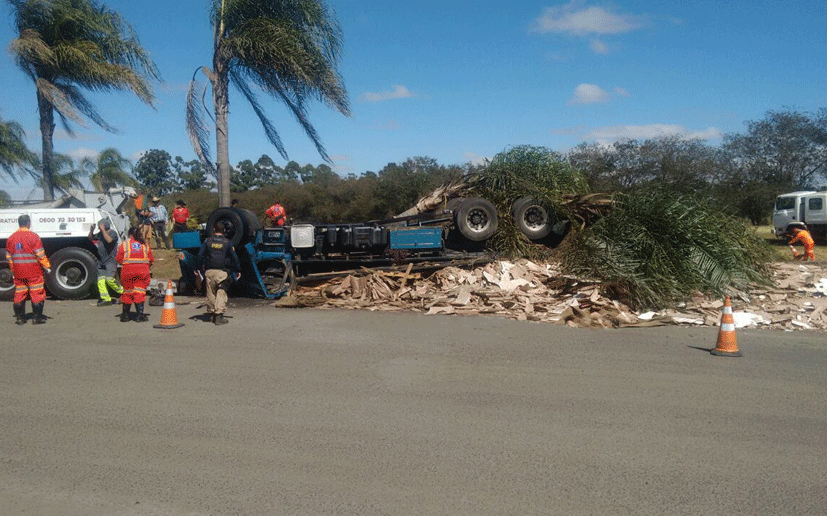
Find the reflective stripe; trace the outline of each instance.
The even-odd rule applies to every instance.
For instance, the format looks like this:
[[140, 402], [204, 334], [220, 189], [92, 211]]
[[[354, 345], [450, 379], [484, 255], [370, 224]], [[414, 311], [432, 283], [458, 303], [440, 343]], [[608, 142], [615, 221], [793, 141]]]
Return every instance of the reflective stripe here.
[[163, 306], [164, 309], [175, 309], [175, 303], [167, 303], [165, 302]]
[[729, 332], [735, 331], [735, 327], [734, 323], [722, 323], [720, 327], [721, 331], [731, 331]]
[[726, 314], [732, 314], [732, 307], [730, 306], [724, 306], [723, 309], [723, 313]]

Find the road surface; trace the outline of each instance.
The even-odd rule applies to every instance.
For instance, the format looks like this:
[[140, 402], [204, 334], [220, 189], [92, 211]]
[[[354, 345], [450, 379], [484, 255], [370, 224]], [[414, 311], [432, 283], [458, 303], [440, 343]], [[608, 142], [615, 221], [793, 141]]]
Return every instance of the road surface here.
[[0, 303], [0, 335], [0, 512], [5, 515], [324, 515], [825, 514], [827, 507], [827, 341], [823, 333], [737, 332], [742, 358], [713, 357], [704, 350], [715, 346], [717, 329], [676, 327], [614, 330], [588, 330], [484, 317], [459, 317], [358, 311], [277, 309], [256, 301], [232, 301], [230, 324], [218, 327], [197, 319], [199, 300], [183, 298], [176, 306], [176, 315], [186, 326], [173, 330], [154, 329], [162, 308], [150, 308], [152, 323], [119, 323], [119, 307], [96, 308], [91, 301], [47, 301], [48, 324], [15, 326], [10, 303]]

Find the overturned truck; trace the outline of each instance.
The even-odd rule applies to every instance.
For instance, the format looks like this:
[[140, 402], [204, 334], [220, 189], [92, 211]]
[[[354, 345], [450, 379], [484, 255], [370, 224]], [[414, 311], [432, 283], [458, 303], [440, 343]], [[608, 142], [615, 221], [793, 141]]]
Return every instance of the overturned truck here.
[[[289, 292], [297, 279], [304, 276], [364, 267], [376, 267], [481, 258], [486, 255], [485, 243], [496, 232], [499, 220], [497, 210], [491, 202], [481, 198], [455, 198], [429, 209], [414, 208], [393, 218], [357, 224], [295, 224], [283, 227], [263, 228], [254, 213], [246, 209], [218, 208], [209, 217], [205, 228], [212, 228], [219, 221], [225, 225], [225, 234], [234, 246], [242, 264], [241, 278], [230, 289], [237, 295], [249, 295], [276, 299]], [[178, 293], [187, 294], [200, 290], [201, 285], [197, 255], [206, 234], [201, 231], [174, 234], [173, 243], [178, 252], [182, 277], [178, 284]], [[552, 221], [547, 210], [529, 197], [516, 201], [511, 214], [520, 229], [530, 239], [541, 240], [553, 232], [564, 232], [567, 226]]]

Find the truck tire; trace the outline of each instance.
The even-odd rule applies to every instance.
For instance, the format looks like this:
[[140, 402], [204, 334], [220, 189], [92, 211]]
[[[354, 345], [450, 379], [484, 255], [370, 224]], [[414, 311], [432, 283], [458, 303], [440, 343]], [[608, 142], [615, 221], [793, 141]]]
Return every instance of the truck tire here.
[[97, 281], [97, 260], [91, 252], [77, 247], [67, 247], [57, 251], [49, 257], [51, 264], [51, 274], [45, 274], [45, 280], [46, 286], [53, 295], [62, 299], [82, 299], [88, 297], [93, 286]]
[[455, 198], [450, 200], [446, 203], [445, 210], [447, 211], [456, 212], [464, 199], [460, 198]]
[[461, 234], [469, 240], [477, 242], [485, 240], [493, 236], [496, 231], [498, 223], [497, 211], [494, 205], [490, 202], [481, 198], [467, 198], [462, 201], [455, 213], [455, 223]]
[[10, 268], [5, 265], [0, 265], [0, 300], [12, 300], [14, 296], [15, 288], [13, 281], [13, 274]]
[[552, 223], [550, 214], [546, 207], [536, 199], [530, 196], [528, 197], [522, 197], [513, 203], [511, 211], [512, 217], [514, 221], [521, 233], [531, 240], [540, 240], [548, 236], [552, 229]]
[[211, 236], [214, 225], [220, 221], [224, 223], [225, 227], [225, 235], [234, 247], [238, 247], [248, 242], [255, 236], [255, 232], [260, 228], [260, 224], [254, 212], [245, 209], [227, 208], [226, 207], [217, 209], [210, 214], [206, 225], [207, 235]]

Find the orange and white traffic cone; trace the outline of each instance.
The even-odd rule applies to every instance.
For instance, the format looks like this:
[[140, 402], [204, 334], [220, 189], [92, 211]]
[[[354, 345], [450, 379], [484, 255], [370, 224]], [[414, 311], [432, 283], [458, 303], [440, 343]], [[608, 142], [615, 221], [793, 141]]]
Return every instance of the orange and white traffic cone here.
[[742, 353], [738, 349], [731, 303], [730, 297], [726, 295], [724, 304], [716, 348], [711, 350], [711, 354], [718, 356], [741, 357]]
[[154, 325], [154, 328], [169, 329], [179, 328], [185, 324], [178, 322], [172, 289], [171, 279], [168, 283], [165, 296], [161, 320], [160, 324]]

